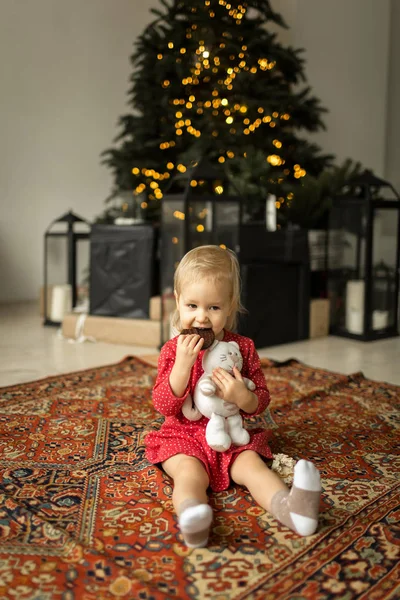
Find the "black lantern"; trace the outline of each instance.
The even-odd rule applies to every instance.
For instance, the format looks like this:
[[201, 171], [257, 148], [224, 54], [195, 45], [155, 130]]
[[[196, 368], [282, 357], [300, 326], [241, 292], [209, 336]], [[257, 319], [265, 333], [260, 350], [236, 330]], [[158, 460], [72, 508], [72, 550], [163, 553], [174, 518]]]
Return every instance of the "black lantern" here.
[[[60, 325], [64, 314], [76, 306], [78, 297], [77, 275], [78, 243], [85, 239], [89, 245], [90, 228], [91, 224], [70, 211], [51, 223], [45, 232], [44, 241], [44, 285], [43, 294], [44, 316], [44, 325]], [[50, 261], [57, 262], [57, 281], [49, 284]], [[60, 261], [65, 264], [65, 269], [59, 266]], [[87, 251], [87, 263], [90, 255]], [[53, 259], [55, 254], [58, 260]]]
[[[173, 306], [173, 282], [175, 269], [182, 257], [192, 248], [203, 245], [214, 244], [239, 252], [240, 227], [242, 220], [242, 198], [238, 193], [231, 194], [232, 185], [224, 171], [216, 168], [204, 159], [189, 168], [180, 165], [180, 174], [174, 177], [162, 200], [160, 245], [161, 299], [162, 324], [168, 315], [168, 306]], [[161, 344], [165, 337], [165, 327], [162, 325]]]
[[330, 213], [328, 237], [328, 290], [331, 303], [331, 334], [365, 341], [375, 340], [398, 335], [400, 207], [400, 197], [391, 184], [376, 177], [371, 171], [367, 170], [345, 183], [340, 194], [334, 198]]

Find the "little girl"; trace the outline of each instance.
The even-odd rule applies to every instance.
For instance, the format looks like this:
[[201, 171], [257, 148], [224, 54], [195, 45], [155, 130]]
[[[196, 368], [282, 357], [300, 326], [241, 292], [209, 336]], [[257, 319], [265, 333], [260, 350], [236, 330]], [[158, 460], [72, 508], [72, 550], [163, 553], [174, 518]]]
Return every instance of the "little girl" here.
[[[207, 544], [213, 513], [208, 503], [207, 490], [209, 486], [216, 492], [227, 489], [232, 481], [246, 487], [259, 505], [268, 511], [279, 521], [300, 535], [305, 536], [313, 534], [317, 528], [321, 487], [319, 473], [312, 463], [301, 459], [295, 466], [293, 486], [290, 491], [278, 475], [269, 469], [264, 459], [273, 459], [268, 443], [269, 431], [260, 429], [250, 431], [250, 442], [244, 446], [232, 446], [224, 452], [216, 452], [207, 445], [205, 434], [208, 419], [204, 417], [197, 421], [188, 420], [182, 413], [182, 406], [188, 394], [193, 395], [194, 387], [202, 374], [203, 338], [196, 334], [175, 336], [162, 347], [158, 364], [158, 373], [153, 392], [154, 407], [166, 418], [160, 430], [148, 434], [145, 439], [147, 459], [153, 464], [161, 463], [163, 470], [174, 480], [173, 502], [184, 541], [191, 548], [202, 547]], [[236, 404], [244, 418], [262, 413], [269, 404], [270, 397], [254, 344], [250, 339], [233, 333], [238, 312], [243, 311], [240, 302], [240, 274], [237, 258], [232, 251], [209, 245], [195, 248], [184, 256], [175, 272], [174, 287], [177, 308], [173, 317], [173, 326], [179, 331], [191, 328], [212, 328], [216, 340], [233, 341], [238, 343], [243, 359], [242, 371], [233, 370], [233, 376], [221, 368], [214, 370], [212, 377], [217, 389], [217, 394], [225, 401]], [[249, 391], [243, 380], [244, 376], [256, 384], [254, 391]]]

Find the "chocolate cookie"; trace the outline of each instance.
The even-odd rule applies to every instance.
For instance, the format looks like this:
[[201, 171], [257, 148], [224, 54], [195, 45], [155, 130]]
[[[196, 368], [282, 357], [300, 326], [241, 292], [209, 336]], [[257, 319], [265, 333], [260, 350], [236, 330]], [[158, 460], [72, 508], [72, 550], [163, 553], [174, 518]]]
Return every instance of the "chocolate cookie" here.
[[214, 331], [210, 328], [191, 328], [187, 329], [183, 329], [181, 332], [182, 335], [197, 334], [205, 340], [203, 344], [202, 349], [206, 349], [210, 347], [213, 343], [215, 339]]

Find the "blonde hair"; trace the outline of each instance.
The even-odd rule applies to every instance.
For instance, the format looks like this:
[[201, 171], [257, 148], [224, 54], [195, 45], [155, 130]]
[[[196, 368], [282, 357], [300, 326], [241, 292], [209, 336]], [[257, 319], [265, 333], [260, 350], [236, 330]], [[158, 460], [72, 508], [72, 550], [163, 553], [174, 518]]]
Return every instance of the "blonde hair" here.
[[[207, 279], [216, 282], [227, 283], [230, 287], [230, 313], [226, 325], [227, 330], [232, 330], [236, 328], [238, 314], [245, 311], [240, 301], [241, 286], [240, 273], [240, 269], [237, 257], [233, 251], [214, 245], [207, 245], [197, 247], [189, 251], [181, 260], [175, 272], [174, 279], [174, 291], [178, 299], [185, 285], [203, 279]], [[171, 323], [173, 330], [181, 331], [181, 327], [179, 312], [176, 307], [171, 319]]]

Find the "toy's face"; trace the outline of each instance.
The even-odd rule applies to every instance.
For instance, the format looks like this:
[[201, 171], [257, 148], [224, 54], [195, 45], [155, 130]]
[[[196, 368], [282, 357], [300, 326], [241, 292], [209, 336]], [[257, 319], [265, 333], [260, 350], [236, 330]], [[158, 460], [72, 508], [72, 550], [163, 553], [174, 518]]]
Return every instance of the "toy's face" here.
[[206, 279], [203, 279], [191, 284], [186, 285], [180, 296], [176, 299], [179, 312], [182, 329], [187, 329], [195, 327], [200, 328], [212, 328], [216, 339], [223, 339], [223, 331], [230, 313], [230, 300], [228, 291], [223, 284]]
[[243, 365], [243, 360], [237, 342], [219, 342], [205, 353], [203, 360], [203, 368], [207, 373], [211, 373], [213, 369], [220, 367], [232, 374], [234, 366], [240, 371]]

